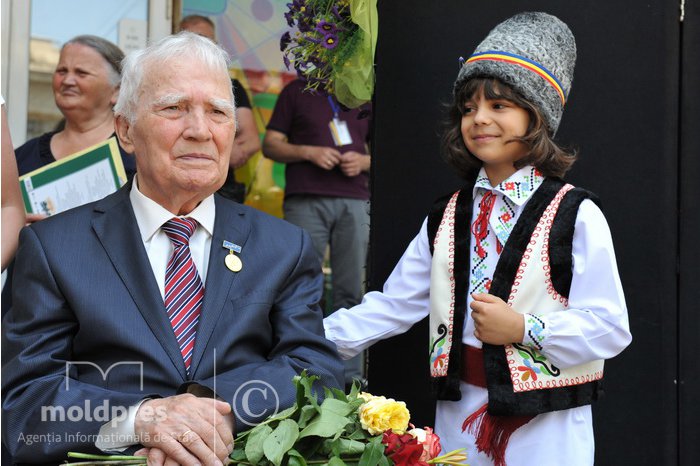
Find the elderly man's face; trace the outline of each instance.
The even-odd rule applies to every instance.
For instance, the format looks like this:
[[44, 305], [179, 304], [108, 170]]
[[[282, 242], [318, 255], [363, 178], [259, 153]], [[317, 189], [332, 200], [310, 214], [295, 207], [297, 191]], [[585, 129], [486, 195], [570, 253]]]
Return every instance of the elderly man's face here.
[[235, 121], [231, 99], [231, 86], [229, 78], [185, 57], [180, 61], [172, 60], [168, 63], [148, 66], [145, 72], [135, 121], [131, 125], [120, 117], [117, 122], [120, 137], [130, 151], [136, 153], [138, 187], [141, 192], [175, 214], [188, 214], [199, 202], [222, 186], [228, 173], [229, 159], [235, 132]]

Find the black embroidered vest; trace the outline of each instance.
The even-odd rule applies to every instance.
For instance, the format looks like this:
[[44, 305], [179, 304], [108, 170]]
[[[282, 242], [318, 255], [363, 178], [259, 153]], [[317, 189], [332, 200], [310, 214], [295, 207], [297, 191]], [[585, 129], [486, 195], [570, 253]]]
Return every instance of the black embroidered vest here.
[[[590, 404], [600, 394], [600, 381], [593, 381], [581, 384], [545, 389], [514, 392], [504, 346], [483, 344], [489, 402], [487, 411], [493, 415], [532, 415]], [[453, 333], [447, 376], [433, 378], [433, 388], [439, 400], [460, 400], [461, 346], [468, 290], [470, 254], [469, 250], [473, 184], [463, 187], [458, 197], [455, 210], [454, 272], [455, 286]], [[565, 183], [559, 179], [546, 178], [527, 203], [500, 255], [489, 292], [507, 302], [517, 270], [534, 229], [549, 204]], [[549, 243], [549, 255], [552, 285], [559, 294], [568, 298], [572, 277], [572, 245], [575, 223], [580, 203], [587, 198], [597, 202], [597, 198], [589, 192], [579, 188], [568, 191], [561, 201], [550, 232]], [[448, 202], [453, 195], [448, 195], [436, 201], [428, 217], [428, 235], [432, 254], [434, 240]]]

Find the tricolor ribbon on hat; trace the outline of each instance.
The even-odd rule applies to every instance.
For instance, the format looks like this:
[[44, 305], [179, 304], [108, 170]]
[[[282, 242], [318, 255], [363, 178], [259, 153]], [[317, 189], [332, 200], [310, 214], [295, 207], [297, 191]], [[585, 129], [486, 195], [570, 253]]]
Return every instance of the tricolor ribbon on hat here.
[[522, 56], [506, 52], [498, 51], [487, 51], [475, 53], [464, 63], [467, 64], [478, 61], [497, 61], [515, 64], [534, 72], [542, 77], [556, 90], [559, 95], [563, 106], [566, 101], [566, 93], [560, 82], [555, 75], [542, 65], [532, 60]]

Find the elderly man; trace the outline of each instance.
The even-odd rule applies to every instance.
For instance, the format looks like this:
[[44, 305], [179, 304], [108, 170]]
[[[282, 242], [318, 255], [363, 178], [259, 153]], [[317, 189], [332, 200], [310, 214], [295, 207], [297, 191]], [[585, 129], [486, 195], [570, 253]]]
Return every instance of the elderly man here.
[[339, 386], [342, 382], [342, 366], [332, 345], [324, 339], [319, 301], [322, 288], [320, 268], [308, 235], [296, 226], [212, 194], [224, 183], [235, 132], [234, 108], [225, 52], [211, 41], [185, 31], [130, 55], [125, 61], [120, 96], [115, 109], [117, 134], [124, 148], [135, 153], [138, 173], [134, 182], [102, 200], [38, 222], [22, 231], [15, 272], [25, 286], [13, 296], [13, 305], [3, 325], [3, 442], [18, 463], [60, 462], [68, 451], [93, 451], [146, 446], [151, 464], [221, 465], [232, 448], [233, 435], [294, 402], [292, 377], [305, 369], [319, 376], [322, 385]]

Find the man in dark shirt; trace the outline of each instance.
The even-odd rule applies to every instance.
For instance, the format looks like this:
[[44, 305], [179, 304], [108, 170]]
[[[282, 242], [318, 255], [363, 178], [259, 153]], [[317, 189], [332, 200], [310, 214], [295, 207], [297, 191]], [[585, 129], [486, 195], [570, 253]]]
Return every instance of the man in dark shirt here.
[[[310, 234], [320, 261], [324, 259], [328, 246], [330, 251], [333, 309], [351, 307], [361, 301], [363, 294], [363, 278], [366, 261], [369, 230], [369, 196], [368, 175], [370, 167], [369, 143], [369, 119], [360, 117], [370, 108], [343, 109], [333, 97], [321, 91], [304, 91], [304, 81], [298, 80], [288, 83], [279, 96], [263, 142], [263, 152], [266, 157], [286, 164], [286, 181], [284, 205], [285, 219], [307, 230]], [[358, 357], [346, 362], [345, 380], [348, 385], [353, 379], [362, 377], [362, 359]]]

